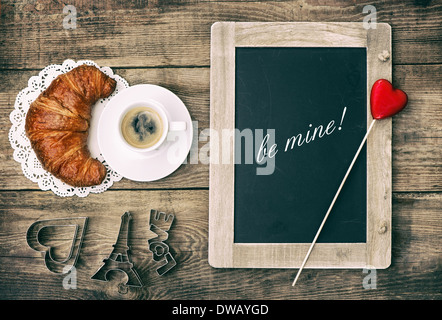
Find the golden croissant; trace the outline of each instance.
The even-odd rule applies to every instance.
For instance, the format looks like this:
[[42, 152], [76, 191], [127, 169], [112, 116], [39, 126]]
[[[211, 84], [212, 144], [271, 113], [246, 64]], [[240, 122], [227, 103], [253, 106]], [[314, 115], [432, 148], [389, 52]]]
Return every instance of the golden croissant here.
[[90, 124], [92, 106], [100, 99], [108, 97], [115, 90], [116, 81], [106, 75], [94, 66], [81, 65], [54, 79], [47, 89], [41, 93], [35, 101], [31, 104], [26, 117], [25, 130], [35, 152], [43, 167], [53, 175], [69, 185], [76, 187], [86, 187], [101, 184], [106, 174], [106, 167], [99, 161], [91, 157], [87, 144], [88, 132]]

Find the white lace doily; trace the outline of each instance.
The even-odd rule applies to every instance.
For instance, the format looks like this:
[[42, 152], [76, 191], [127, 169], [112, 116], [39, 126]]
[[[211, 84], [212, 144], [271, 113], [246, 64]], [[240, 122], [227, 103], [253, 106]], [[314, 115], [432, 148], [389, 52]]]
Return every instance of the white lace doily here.
[[[14, 150], [13, 156], [15, 161], [20, 163], [25, 176], [32, 181], [38, 183], [39, 188], [43, 190], [52, 190], [56, 195], [64, 197], [76, 195], [80, 197], [84, 197], [91, 193], [99, 193], [103, 192], [113, 185], [114, 182], [121, 180], [122, 176], [111, 169], [102, 156], [98, 147], [97, 134], [98, 121], [101, 113], [107, 102], [120, 91], [129, 87], [127, 81], [118, 75], [114, 75], [113, 71], [108, 67], [100, 67], [92, 61], [88, 60], [75, 61], [71, 60], [66, 60], [60, 65], [50, 65], [46, 67], [40, 72], [38, 76], [32, 76], [28, 82], [28, 87], [24, 89], [17, 95], [14, 109], [10, 115], [10, 119], [12, 126], [9, 132], [9, 140]], [[54, 79], [60, 74], [65, 73], [82, 64], [94, 65], [107, 75], [117, 81], [116, 90], [108, 98], [99, 100], [92, 109], [92, 115], [89, 132], [88, 145], [92, 157], [97, 158], [106, 166], [107, 174], [104, 180], [100, 185], [89, 187], [73, 187], [64, 183], [45, 170], [43, 168], [31, 146], [25, 132], [25, 118], [31, 103], [36, 99], [41, 92], [45, 90]]]

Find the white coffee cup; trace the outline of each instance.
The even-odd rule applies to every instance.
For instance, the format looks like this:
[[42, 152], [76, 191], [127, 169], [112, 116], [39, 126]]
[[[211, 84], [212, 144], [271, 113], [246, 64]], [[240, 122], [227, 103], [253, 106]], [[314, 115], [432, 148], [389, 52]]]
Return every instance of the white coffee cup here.
[[[119, 117], [118, 126], [119, 124], [119, 137], [127, 149], [139, 153], [146, 154], [156, 150], [163, 144], [169, 134], [174, 131], [184, 131], [188, 128], [186, 122], [182, 121], [170, 121], [166, 110], [162, 104], [157, 101], [150, 99], [145, 99], [145, 100], [134, 102], [122, 108]], [[156, 137], [154, 143], [146, 147], [135, 145], [132, 140], [132, 145], [127, 133], [123, 130], [129, 130], [126, 115], [131, 116], [131, 112], [137, 112], [142, 109], [146, 112], [154, 116], [152, 117], [158, 116], [158, 120], [162, 123], [156, 125], [156, 130], [161, 130], [161, 135]], [[123, 127], [123, 121], [124, 125], [125, 129]]]

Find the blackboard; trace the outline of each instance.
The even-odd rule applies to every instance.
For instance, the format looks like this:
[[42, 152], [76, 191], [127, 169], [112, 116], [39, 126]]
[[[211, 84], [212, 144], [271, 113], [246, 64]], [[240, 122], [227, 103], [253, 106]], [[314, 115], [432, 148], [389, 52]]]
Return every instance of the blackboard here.
[[[367, 129], [366, 82], [366, 48], [299, 48], [249, 47], [236, 49], [235, 123], [240, 132], [247, 128], [260, 129], [273, 129], [278, 152], [272, 159], [264, 159], [262, 167], [269, 168], [259, 176], [257, 157], [258, 148], [254, 148], [254, 164], [246, 164], [244, 158], [235, 161], [235, 198], [243, 201], [235, 201], [234, 243], [307, 243], [311, 242]], [[362, 150], [327, 223], [317, 242], [366, 242], [366, 150]], [[240, 147], [242, 156], [246, 150], [246, 140], [237, 135], [235, 150]], [[284, 151], [288, 139], [299, 134], [303, 135], [296, 139], [306, 142], [298, 143]], [[322, 134], [330, 121], [334, 121], [334, 128], [330, 135]], [[270, 186], [277, 187], [276, 196], [268, 191]]]
[[[299, 267], [344, 176], [372, 120], [369, 110], [369, 89], [376, 79], [391, 77], [391, 60], [377, 58], [384, 51], [391, 52], [390, 27], [386, 24], [377, 24], [377, 29], [364, 29], [362, 23], [247, 23], [222, 22], [212, 25], [211, 69], [211, 156], [220, 155], [221, 162], [211, 158], [210, 168], [209, 233], [209, 263], [215, 267], [246, 267], [295, 268]], [[356, 268], [368, 266], [385, 269], [391, 261], [391, 120], [376, 127], [358, 158], [347, 180], [307, 263], [305, 268]]]

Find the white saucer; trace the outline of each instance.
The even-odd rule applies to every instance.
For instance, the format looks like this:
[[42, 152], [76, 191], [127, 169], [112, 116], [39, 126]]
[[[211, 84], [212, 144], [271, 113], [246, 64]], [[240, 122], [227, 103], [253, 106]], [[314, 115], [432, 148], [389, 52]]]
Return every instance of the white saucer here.
[[[173, 93], [167, 89], [156, 85], [146, 84], [139, 84], [123, 90], [110, 100], [105, 107], [100, 117], [98, 127], [98, 144], [103, 157], [110, 167], [125, 178], [136, 181], [154, 181], [166, 177], [175, 171], [184, 162], [191, 148], [193, 136], [193, 129], [191, 117], [184, 103]], [[162, 104], [166, 110], [169, 121], [182, 121], [186, 122], [186, 130], [181, 132], [171, 132], [167, 140], [156, 150], [144, 155], [130, 150], [125, 146], [119, 137], [119, 111], [129, 104], [145, 99], [154, 100]]]

